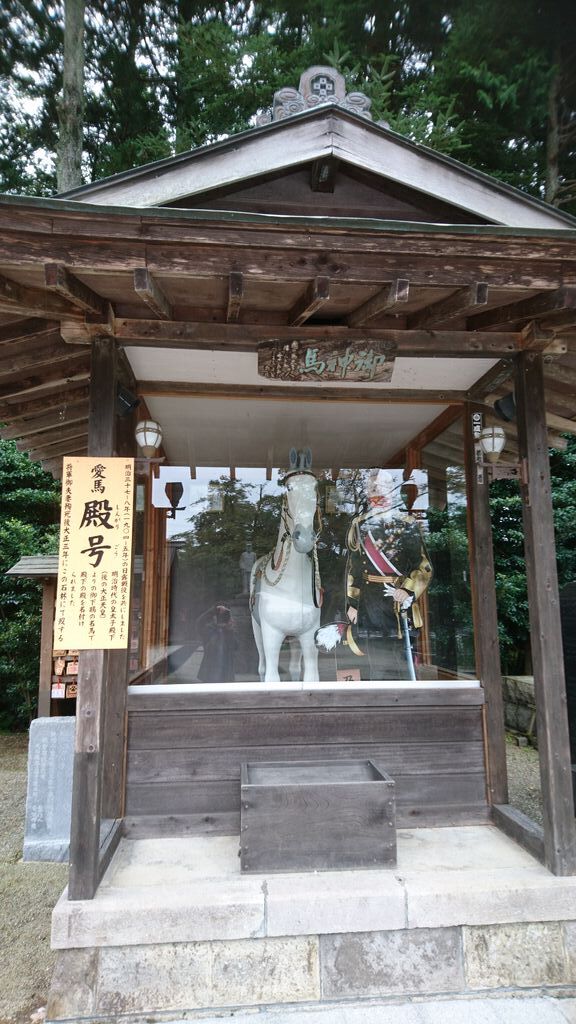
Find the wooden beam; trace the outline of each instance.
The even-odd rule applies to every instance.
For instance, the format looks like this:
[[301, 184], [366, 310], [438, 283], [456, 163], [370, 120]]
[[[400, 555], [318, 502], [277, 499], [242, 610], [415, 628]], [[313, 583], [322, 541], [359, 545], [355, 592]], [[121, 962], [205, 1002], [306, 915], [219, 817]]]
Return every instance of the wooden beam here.
[[311, 281], [304, 294], [295, 304], [288, 315], [289, 324], [296, 326], [300, 326], [324, 305], [330, 299], [330, 280], [328, 277], [320, 276]]
[[493, 367], [485, 374], [469, 389], [468, 394], [469, 399], [473, 401], [481, 400], [484, 396], [505, 382], [509, 381], [514, 371], [514, 364], [512, 360], [502, 359], [497, 365]]
[[0, 274], [0, 311], [18, 312], [28, 316], [48, 316], [52, 319], [67, 316], [73, 318], [78, 313], [77, 309], [58, 295], [51, 294], [39, 288], [22, 285]]
[[[100, 879], [100, 827], [102, 814], [106, 691], [109, 673], [109, 651], [95, 650], [80, 652], [79, 667], [70, 846], [69, 899], [93, 899]], [[96, 456], [109, 456], [114, 454], [116, 441], [116, 345], [111, 338], [98, 338], [92, 344], [92, 364], [89, 417], [88, 454]]]
[[447, 409], [443, 410], [429, 425], [412, 438], [408, 444], [399, 449], [391, 459], [387, 460], [387, 465], [391, 467], [402, 466], [405, 464], [406, 454], [408, 449], [417, 449], [422, 450], [450, 426], [461, 418], [462, 414], [462, 408], [458, 405], [453, 405]]
[[94, 313], [103, 318], [106, 314], [106, 301], [67, 270], [63, 264], [57, 263], [49, 263], [44, 265], [44, 274], [45, 286], [48, 291], [59, 295], [74, 307], [84, 312]]
[[52, 319], [48, 320], [41, 318], [22, 318], [0, 327], [0, 346], [26, 340], [46, 334], [51, 334], [58, 329], [58, 322]]
[[51, 427], [47, 430], [34, 432], [27, 438], [20, 437], [16, 442], [17, 447], [21, 450], [31, 450], [53, 444], [85, 436], [87, 432], [87, 410], [85, 407], [82, 418], [71, 424], [65, 425], [58, 421], [52, 423]]
[[133, 278], [134, 290], [148, 307], [154, 312], [156, 316], [163, 320], [172, 320], [172, 308], [166, 296], [157, 281], [147, 268], [138, 268], [133, 271]]
[[442, 391], [419, 389], [398, 389], [351, 387], [346, 388], [334, 386], [300, 386], [276, 384], [241, 385], [152, 380], [137, 382], [138, 395], [175, 397], [185, 395], [191, 397], [241, 399], [265, 399], [279, 401], [295, 401], [295, 396], [302, 401], [317, 401], [362, 402], [378, 404], [395, 404], [408, 402], [432, 405], [462, 403], [466, 397], [466, 391]]
[[42, 388], [46, 386], [73, 381], [80, 382], [89, 378], [90, 368], [77, 358], [73, 358], [62, 362], [58, 362], [53, 366], [42, 371], [38, 375], [18, 376], [10, 383], [3, 382], [0, 386], [0, 403], [5, 399], [12, 396], [16, 397]]
[[504, 710], [500, 656], [492, 532], [489, 499], [489, 480], [485, 469], [478, 470], [476, 462], [476, 443], [473, 432], [472, 416], [480, 411], [476, 405], [467, 403], [464, 415], [464, 448], [468, 501], [468, 527], [471, 556], [471, 582], [477, 673], [483, 685], [486, 699], [484, 724], [486, 740], [488, 793], [490, 804], [508, 804], [508, 794]]
[[87, 421], [77, 427], [72, 427], [69, 436], [64, 436], [60, 434], [44, 436], [40, 441], [40, 435], [34, 437], [33, 442], [29, 444], [27, 449], [32, 459], [45, 458], [50, 458], [68, 454], [73, 449], [83, 447], [86, 443], [88, 431]]
[[[79, 358], [87, 359], [87, 353], [81, 350], [76, 352], [63, 343], [59, 334], [43, 336], [42, 343], [37, 342], [33, 347], [28, 343], [16, 342], [14, 348], [0, 345], [0, 379], [13, 378], [24, 375], [32, 369], [38, 371], [44, 366], [53, 367], [62, 363], [67, 364]], [[23, 343], [27, 348], [22, 349]]]
[[505, 328], [511, 325], [538, 318], [554, 313], [561, 313], [567, 310], [570, 311], [569, 322], [576, 322], [576, 287], [572, 286], [541, 293], [530, 298], [493, 309], [468, 319], [468, 327], [475, 331], [482, 331], [499, 328]]
[[545, 860], [544, 843], [544, 833], [542, 827], [516, 808], [506, 803], [506, 805], [493, 805], [491, 809], [492, 819], [497, 827], [512, 839], [527, 850], [531, 855], [541, 862]]
[[51, 708], [51, 690], [53, 663], [52, 663], [54, 643], [53, 643], [55, 603], [57, 582], [55, 578], [47, 578], [43, 582], [40, 654], [38, 704], [38, 717], [49, 717]]
[[387, 311], [394, 310], [396, 306], [406, 303], [409, 297], [410, 283], [408, 279], [396, 278], [374, 296], [348, 315], [346, 319], [347, 325], [352, 328], [360, 326], [369, 320]]
[[478, 307], [486, 304], [488, 297], [488, 285], [483, 282], [477, 282], [471, 286], [458, 290], [451, 295], [409, 316], [408, 321], [408, 327], [412, 329], [422, 329], [457, 318], [463, 318], [467, 316]]
[[69, 424], [71, 425], [79, 421], [86, 420], [87, 416], [87, 403], [83, 402], [72, 406], [68, 406], [25, 420], [17, 421], [12, 425], [0, 427], [0, 433], [4, 439], [25, 439], [40, 433], [57, 430]]
[[368, 344], [372, 341], [388, 342], [391, 350], [402, 356], [448, 356], [456, 358], [502, 358], [513, 355], [518, 349], [518, 334], [510, 332], [499, 333], [493, 332], [478, 333], [463, 331], [411, 331], [358, 328], [326, 325], [272, 326], [261, 324], [230, 324], [182, 321], [174, 322], [117, 318], [116, 323], [116, 337], [123, 347], [157, 347], [162, 344], [169, 348], [200, 349], [216, 349], [242, 351], [255, 351], [261, 343], [292, 340], [338, 342], [344, 345], [357, 341]]
[[10, 424], [49, 412], [51, 410], [59, 410], [74, 406], [81, 402], [87, 402], [89, 394], [87, 383], [79, 386], [74, 381], [71, 386], [55, 387], [51, 393], [42, 392], [31, 396], [27, 399], [13, 402], [9, 399], [0, 402], [0, 423]]
[[228, 274], [228, 296], [226, 316], [226, 320], [228, 323], [237, 321], [239, 317], [243, 296], [243, 275], [239, 272], [235, 271]]
[[548, 447], [545, 417], [545, 400], [541, 355], [528, 352], [519, 354], [515, 387], [520, 455], [527, 467], [527, 482], [521, 485], [531, 640], [544, 823], [545, 863], [556, 876], [576, 874], [576, 839], [564, 667]]

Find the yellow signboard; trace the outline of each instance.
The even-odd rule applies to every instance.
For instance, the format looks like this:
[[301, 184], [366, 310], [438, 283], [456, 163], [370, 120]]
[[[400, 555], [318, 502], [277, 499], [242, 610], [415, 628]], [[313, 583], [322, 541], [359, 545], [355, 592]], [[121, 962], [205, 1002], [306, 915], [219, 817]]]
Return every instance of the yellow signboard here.
[[134, 460], [129, 458], [78, 457], [64, 459], [59, 563], [54, 642], [55, 648], [94, 649], [119, 649], [128, 647], [129, 626], [134, 475]]

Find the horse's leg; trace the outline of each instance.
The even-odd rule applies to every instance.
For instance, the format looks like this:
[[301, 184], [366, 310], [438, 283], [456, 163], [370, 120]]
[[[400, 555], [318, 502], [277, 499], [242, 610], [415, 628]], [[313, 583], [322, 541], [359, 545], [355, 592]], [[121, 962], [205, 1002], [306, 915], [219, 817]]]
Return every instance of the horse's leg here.
[[289, 641], [290, 656], [289, 661], [289, 674], [292, 681], [300, 681], [302, 660], [301, 648], [300, 641], [293, 637]]
[[264, 621], [261, 624], [262, 637], [265, 659], [265, 682], [267, 683], [280, 681], [278, 665], [280, 649], [285, 635], [284, 632], [274, 628]]
[[260, 625], [256, 621], [253, 615], [251, 619], [253, 633], [258, 652], [259, 659], [258, 664], [258, 673], [261, 682], [264, 682], [266, 665], [264, 649], [262, 637], [262, 633]]
[[299, 639], [304, 662], [304, 667], [303, 682], [315, 682], [319, 681], [318, 665], [318, 650], [315, 644], [314, 635], [316, 630], [312, 629], [301, 635]]

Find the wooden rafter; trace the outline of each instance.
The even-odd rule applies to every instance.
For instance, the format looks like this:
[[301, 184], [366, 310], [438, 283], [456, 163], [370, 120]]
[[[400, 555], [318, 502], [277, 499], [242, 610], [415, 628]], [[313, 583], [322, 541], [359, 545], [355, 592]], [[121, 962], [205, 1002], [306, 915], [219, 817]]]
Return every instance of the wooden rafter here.
[[8, 345], [19, 342], [27, 342], [31, 339], [40, 338], [42, 335], [51, 333], [58, 329], [58, 322], [54, 320], [47, 320], [39, 318], [23, 318], [0, 327], [0, 355], [2, 354], [4, 345]]
[[467, 317], [480, 306], [485, 305], [488, 299], [488, 285], [483, 282], [478, 282], [468, 287], [460, 289], [451, 295], [416, 312], [408, 318], [408, 327], [412, 329], [427, 328], [439, 323], [444, 323], [450, 320]]
[[89, 394], [88, 382], [80, 383], [74, 382], [69, 385], [56, 384], [24, 400], [17, 397], [0, 400], [0, 422], [8, 424], [56, 409], [66, 408], [88, 400]]
[[228, 323], [238, 321], [243, 297], [243, 275], [237, 271], [233, 271], [228, 276], [228, 297], [226, 315], [226, 320]]
[[32, 440], [26, 439], [20, 439], [17, 443], [17, 447], [30, 450], [49, 446], [49, 445], [85, 436], [87, 432], [87, 411], [85, 408], [83, 418], [78, 420], [74, 423], [68, 425], [56, 423], [49, 429], [42, 432], [38, 431], [31, 435]]
[[60, 318], [64, 316], [73, 317], [79, 313], [76, 308], [56, 294], [51, 294], [43, 289], [23, 285], [0, 274], [0, 311], [15, 312], [34, 317], [44, 315], [53, 318]]
[[375, 403], [380, 405], [410, 402], [426, 404], [444, 404], [461, 403], [467, 395], [464, 391], [443, 390], [366, 388], [360, 385], [352, 387], [324, 386], [320, 389], [313, 386], [299, 386], [296, 391], [293, 385], [269, 384], [243, 385], [166, 381], [152, 381], [140, 380], [137, 385], [138, 394], [144, 396], [163, 396], [170, 397], [185, 396], [222, 398], [285, 400], [294, 401], [295, 397], [303, 401], [327, 401]]
[[49, 263], [44, 265], [44, 276], [45, 286], [48, 291], [59, 295], [76, 308], [84, 312], [92, 313], [104, 318], [106, 314], [106, 301], [67, 270], [63, 264]]
[[171, 305], [158, 282], [148, 269], [144, 268], [136, 268], [133, 273], [133, 283], [135, 292], [155, 315], [163, 320], [171, 320], [173, 315]]
[[0, 432], [4, 439], [21, 439], [28, 438], [37, 434], [53, 430], [57, 430], [85, 419], [87, 415], [87, 403], [86, 401], [71, 405], [67, 405], [38, 416], [1, 427]]
[[49, 386], [59, 386], [72, 381], [78, 383], [88, 380], [90, 373], [89, 366], [78, 365], [79, 360], [75, 359], [59, 364], [52, 368], [44, 370], [41, 375], [19, 376], [10, 383], [0, 383], [0, 404], [3, 400], [13, 396], [17, 397], [30, 392], [39, 392]]
[[392, 467], [396, 466], [400, 466], [404, 464], [406, 453], [408, 449], [423, 449], [450, 426], [461, 418], [462, 414], [462, 409], [461, 405], [453, 405], [447, 409], [443, 410], [429, 425], [412, 438], [408, 444], [401, 447], [394, 455], [391, 459], [387, 459], [387, 465]]
[[402, 312], [395, 307], [401, 306], [408, 301], [410, 289], [410, 283], [408, 279], [396, 278], [382, 289], [375, 295], [349, 314], [347, 318], [348, 327], [357, 327], [385, 312]]
[[319, 276], [312, 281], [307, 288], [303, 296], [298, 300], [290, 311], [288, 318], [291, 325], [300, 326], [322, 307], [330, 299], [330, 278], [323, 276]]
[[193, 349], [216, 348], [239, 351], [254, 351], [264, 342], [301, 340], [312, 342], [324, 340], [344, 343], [380, 341], [389, 343], [391, 352], [403, 355], [446, 355], [464, 358], [477, 358], [485, 356], [495, 358], [509, 356], [518, 350], [519, 335], [511, 332], [488, 332], [444, 331], [440, 332], [391, 330], [320, 325], [305, 325], [296, 327], [255, 324], [243, 325], [182, 321], [173, 322], [117, 318], [116, 337], [124, 347], [154, 347], [164, 344], [168, 347]]
[[482, 331], [504, 327], [534, 319], [548, 317], [553, 313], [561, 314], [569, 312], [568, 318], [563, 318], [563, 326], [567, 322], [576, 323], [576, 287], [564, 287], [555, 290], [536, 295], [524, 300], [502, 306], [473, 317], [468, 320], [468, 327], [475, 331]]
[[69, 454], [71, 450], [76, 450], [84, 446], [86, 442], [88, 431], [87, 424], [85, 424], [84, 430], [74, 438], [60, 438], [51, 440], [47, 443], [38, 443], [29, 449], [30, 457], [34, 459], [39, 458], [51, 458]]
[[67, 364], [79, 358], [86, 358], [86, 354], [81, 350], [75, 352], [65, 345], [58, 334], [44, 336], [33, 347], [28, 344], [24, 349], [22, 342], [15, 343], [14, 347], [0, 346], [0, 380], [15, 378], [19, 375], [28, 373], [32, 369], [37, 372], [43, 367], [53, 367], [61, 363]]

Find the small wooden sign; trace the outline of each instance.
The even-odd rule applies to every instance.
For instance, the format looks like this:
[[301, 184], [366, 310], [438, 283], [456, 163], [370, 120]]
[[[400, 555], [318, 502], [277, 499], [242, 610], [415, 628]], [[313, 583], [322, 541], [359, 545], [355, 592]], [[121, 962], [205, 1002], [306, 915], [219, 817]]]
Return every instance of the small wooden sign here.
[[356, 341], [345, 344], [323, 339], [314, 341], [268, 342], [258, 348], [258, 374], [268, 379], [295, 381], [318, 381], [389, 382], [392, 376], [395, 357], [393, 347], [388, 342], [376, 341], [368, 342]]

